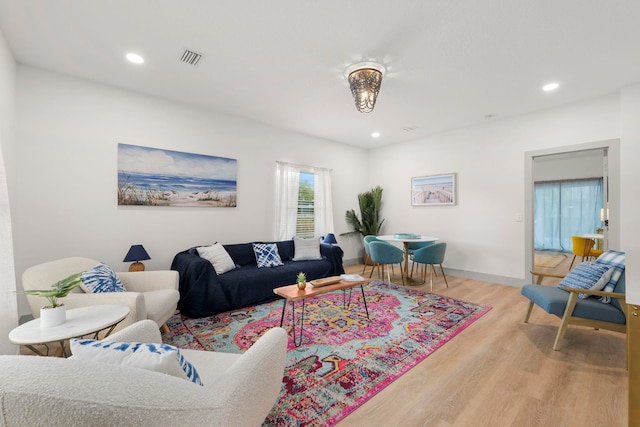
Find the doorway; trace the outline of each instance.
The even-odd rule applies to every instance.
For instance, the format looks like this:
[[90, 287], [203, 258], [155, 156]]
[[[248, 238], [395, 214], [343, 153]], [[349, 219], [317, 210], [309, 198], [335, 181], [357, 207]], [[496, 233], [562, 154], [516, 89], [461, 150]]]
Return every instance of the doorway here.
[[[565, 182], [567, 187], [582, 188], [578, 191], [584, 192], [582, 180], [601, 180], [600, 195], [594, 190], [593, 196], [599, 199], [597, 208], [593, 202], [586, 208], [589, 212], [582, 225], [576, 225], [572, 216], [578, 218], [580, 213], [565, 214], [564, 223], [565, 230], [553, 230], [557, 235], [559, 252], [566, 251], [568, 245], [566, 235], [563, 240], [561, 231], [571, 234], [574, 228], [595, 234], [600, 229], [596, 226], [600, 224], [603, 237], [601, 245], [603, 249], [619, 247], [619, 175], [619, 140], [609, 140], [535, 151], [525, 153], [525, 278], [534, 267], [534, 258], [536, 243], [536, 225], [538, 229], [538, 246], [540, 246], [540, 227], [542, 227], [539, 209], [536, 219], [536, 182]], [[602, 207], [603, 222], [599, 222], [599, 214]], [[562, 227], [559, 219], [557, 227]]]

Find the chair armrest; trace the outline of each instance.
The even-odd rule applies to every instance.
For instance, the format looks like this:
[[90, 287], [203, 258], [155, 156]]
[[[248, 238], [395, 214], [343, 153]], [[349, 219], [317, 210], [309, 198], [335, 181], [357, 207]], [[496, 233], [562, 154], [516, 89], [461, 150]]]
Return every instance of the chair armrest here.
[[159, 270], [155, 271], [129, 272], [118, 272], [117, 274], [127, 290], [127, 291], [140, 292], [145, 292], [164, 289], [173, 289], [178, 290], [179, 275], [177, 271], [171, 270]]
[[533, 270], [529, 272], [534, 276], [538, 276], [535, 282], [535, 284], [541, 285], [542, 283], [542, 279], [545, 277], [559, 278], [563, 278], [567, 275], [565, 274], [561, 274], [545, 272], [537, 271]]
[[601, 291], [589, 290], [590, 289], [573, 288], [565, 286], [560, 286], [560, 288], [566, 291], [571, 293], [582, 294], [593, 296], [605, 296], [622, 300], [627, 296], [623, 293], [618, 293]]
[[155, 343], [162, 343], [161, 335], [157, 324], [152, 320], [147, 319], [134, 323], [102, 340], [105, 341], [136, 342]]
[[70, 293], [65, 297], [60, 299], [60, 302], [64, 303], [67, 309], [79, 308], [94, 305], [116, 304], [128, 306], [130, 311], [127, 316], [117, 327], [118, 330], [123, 328], [138, 321], [147, 319], [146, 309], [144, 295], [137, 292], [109, 292], [107, 293]]

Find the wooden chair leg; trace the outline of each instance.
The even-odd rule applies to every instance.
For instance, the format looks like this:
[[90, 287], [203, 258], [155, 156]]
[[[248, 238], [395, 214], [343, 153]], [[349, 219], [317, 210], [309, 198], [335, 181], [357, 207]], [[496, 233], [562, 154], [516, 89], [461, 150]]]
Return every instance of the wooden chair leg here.
[[573, 264], [576, 258], [576, 255], [574, 255], [571, 263], [570, 266], [569, 270], [571, 270]]
[[160, 330], [166, 334], [169, 334], [170, 332], [170, 330], [167, 324], [165, 323], [161, 326]]
[[534, 305], [533, 301], [530, 301], [528, 307], [525, 318], [524, 319], [524, 323], [528, 323], [532, 309]]
[[446, 286], [448, 289], [448, 283], [443, 267], [441, 263], [440, 265], [441, 271], [444, 279], [445, 281]]
[[368, 254], [365, 251], [364, 262], [364, 263], [362, 275], [364, 275], [366, 270], [368, 260], [370, 259]]
[[577, 304], [578, 294], [576, 293], [571, 293], [564, 312], [553, 347], [555, 351], [559, 350], [559, 344], [562, 339], [563, 338], [569, 324], [569, 321], [575, 308], [576, 302]]
[[403, 270], [401, 263], [400, 265], [400, 269], [402, 281], [403, 286], [405, 286], [405, 281], [404, 272], [404, 268]]

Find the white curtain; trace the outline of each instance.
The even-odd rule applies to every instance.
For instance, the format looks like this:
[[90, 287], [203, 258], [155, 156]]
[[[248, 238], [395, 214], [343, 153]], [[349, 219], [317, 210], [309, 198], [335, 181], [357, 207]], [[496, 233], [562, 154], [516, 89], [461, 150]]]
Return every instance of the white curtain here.
[[546, 182], [535, 183], [534, 192], [534, 249], [541, 250], [572, 251], [571, 239], [572, 235], [581, 235], [595, 232], [597, 228], [602, 226], [600, 219], [600, 210], [603, 206], [603, 179], [598, 178], [594, 179]]
[[296, 233], [297, 212], [298, 206], [299, 181], [300, 169], [294, 165], [281, 162], [277, 162], [276, 167], [276, 223], [275, 236], [277, 240], [287, 240], [292, 238]]
[[300, 177], [300, 172], [312, 173], [314, 177], [314, 233], [317, 238], [333, 231], [333, 214], [331, 184], [331, 170], [322, 168], [291, 164], [283, 162], [276, 162], [276, 219], [275, 236], [277, 240], [287, 240], [296, 235], [296, 230], [298, 210], [298, 204]]
[[315, 237], [323, 236], [333, 231], [333, 213], [332, 202], [331, 179], [331, 169], [314, 168], [314, 215]]

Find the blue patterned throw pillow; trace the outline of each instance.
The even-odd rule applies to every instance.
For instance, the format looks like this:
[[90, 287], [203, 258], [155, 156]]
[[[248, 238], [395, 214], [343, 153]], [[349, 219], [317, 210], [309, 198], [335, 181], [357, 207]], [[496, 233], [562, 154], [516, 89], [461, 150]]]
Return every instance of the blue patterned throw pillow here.
[[80, 286], [85, 293], [123, 292], [127, 291], [124, 286], [114, 271], [108, 266], [102, 263], [98, 263], [95, 267], [82, 273], [80, 278], [81, 282]]
[[268, 267], [272, 267], [284, 265], [279, 254], [277, 246], [275, 243], [253, 243], [253, 248], [255, 255], [258, 268]]
[[71, 339], [70, 345], [73, 356], [77, 359], [87, 361], [132, 367], [154, 371], [186, 379], [199, 385], [203, 385], [199, 375], [194, 366], [184, 358], [177, 347], [166, 344], [132, 342], [102, 341], [90, 339]]
[[[625, 252], [613, 250], [607, 250], [597, 258], [595, 262], [613, 267], [614, 271], [609, 280], [604, 287], [603, 291], [609, 292], [613, 292], [619, 279], [620, 279], [625, 267]], [[599, 301], [606, 303], [611, 303], [611, 297], [601, 297]]]
[[[573, 288], [596, 290], [597, 291], [602, 290], [613, 273], [613, 268], [609, 265], [587, 262], [585, 262], [580, 264], [574, 269], [558, 284], [558, 288], [563, 286]], [[582, 299], [587, 298], [588, 295], [580, 293], [578, 298]]]

